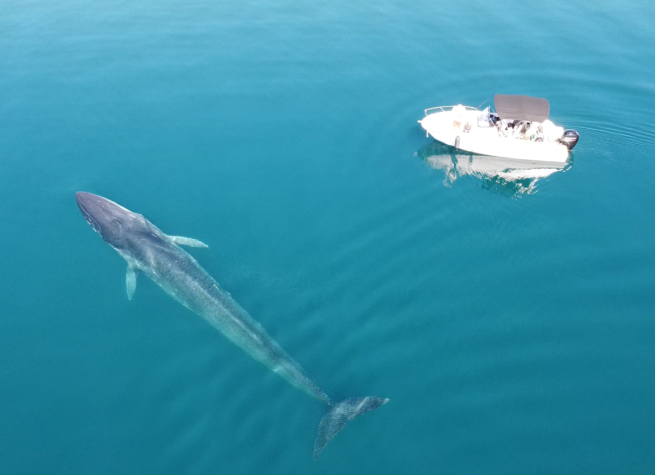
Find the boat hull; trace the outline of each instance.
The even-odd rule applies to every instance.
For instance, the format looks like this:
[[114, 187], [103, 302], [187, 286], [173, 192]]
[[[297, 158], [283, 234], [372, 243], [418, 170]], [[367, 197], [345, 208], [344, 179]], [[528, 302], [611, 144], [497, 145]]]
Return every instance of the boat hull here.
[[428, 114], [419, 122], [428, 134], [440, 142], [453, 147], [476, 154], [520, 160], [527, 160], [538, 162], [564, 163], [568, 160], [569, 152], [567, 146], [556, 140], [539, 142], [511, 137], [505, 137], [500, 135], [497, 127], [479, 127], [478, 122], [479, 111], [469, 109], [456, 116], [449, 110]]

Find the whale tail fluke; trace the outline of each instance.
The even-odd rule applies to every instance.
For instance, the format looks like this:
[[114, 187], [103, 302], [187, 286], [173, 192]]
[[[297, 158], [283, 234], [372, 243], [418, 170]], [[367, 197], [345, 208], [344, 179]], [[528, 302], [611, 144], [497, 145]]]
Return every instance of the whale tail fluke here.
[[390, 399], [377, 397], [352, 397], [334, 404], [322, 418], [319, 425], [318, 432], [314, 447], [313, 456], [315, 461], [322, 450], [332, 438], [344, 428], [347, 423], [359, 415], [377, 408], [382, 405], [387, 403]]

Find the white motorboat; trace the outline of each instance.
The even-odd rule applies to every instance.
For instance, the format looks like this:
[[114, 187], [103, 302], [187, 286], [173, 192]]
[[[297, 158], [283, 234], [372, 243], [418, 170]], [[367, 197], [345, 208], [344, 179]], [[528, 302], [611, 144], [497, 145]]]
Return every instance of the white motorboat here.
[[495, 112], [489, 107], [482, 110], [474, 107], [460, 105], [454, 106], [442, 106], [426, 109], [424, 118], [418, 121], [427, 133], [439, 141], [456, 149], [483, 155], [536, 162], [565, 163], [569, 155], [569, 151], [578, 143], [579, 135], [577, 131], [557, 126], [548, 119], [550, 107], [546, 99], [517, 95], [508, 95], [496, 94], [494, 98]]

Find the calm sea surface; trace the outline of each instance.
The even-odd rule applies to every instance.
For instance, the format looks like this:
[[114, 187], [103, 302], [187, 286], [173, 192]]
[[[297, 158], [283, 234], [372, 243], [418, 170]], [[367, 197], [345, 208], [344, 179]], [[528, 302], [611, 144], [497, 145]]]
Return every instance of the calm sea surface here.
[[[655, 5], [650, 1], [452, 2], [248, 0], [207, 1], [5, 0], [0, 3], [0, 277], [0, 474], [655, 474], [655, 82]], [[100, 194], [144, 215], [165, 232], [200, 239], [211, 247], [189, 251], [280, 343], [334, 399], [370, 395], [389, 397], [391, 403], [354, 421], [313, 461], [310, 453], [324, 406], [283, 382], [142, 276], [133, 302], [125, 294], [125, 262], [85, 223], [74, 201], [78, 189]], [[417, 123], [426, 107], [461, 103], [477, 107], [496, 93], [533, 95], [550, 99], [552, 121], [581, 133], [567, 168], [538, 180], [508, 180], [454, 166], [467, 160], [427, 138]]]

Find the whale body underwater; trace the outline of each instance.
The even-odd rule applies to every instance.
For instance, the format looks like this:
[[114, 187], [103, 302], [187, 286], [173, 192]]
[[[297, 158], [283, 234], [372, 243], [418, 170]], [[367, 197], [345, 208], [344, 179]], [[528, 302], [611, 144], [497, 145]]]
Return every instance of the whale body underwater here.
[[198, 263], [193, 257], [178, 246], [208, 247], [201, 242], [190, 238], [167, 235], [140, 214], [134, 213], [108, 199], [87, 192], [76, 192], [77, 205], [83, 216], [96, 232], [127, 261], [126, 283], [128, 298], [131, 299], [135, 291], [138, 273], [145, 274], [176, 300], [202, 317], [252, 357], [279, 375], [296, 388], [327, 405], [328, 409], [320, 421], [312, 455], [316, 459], [325, 446], [351, 420], [388, 402], [387, 398], [373, 397], [352, 397], [336, 403], [306, 374], [298, 363], [226, 292], [217, 283]]

